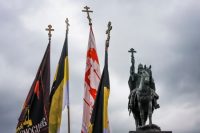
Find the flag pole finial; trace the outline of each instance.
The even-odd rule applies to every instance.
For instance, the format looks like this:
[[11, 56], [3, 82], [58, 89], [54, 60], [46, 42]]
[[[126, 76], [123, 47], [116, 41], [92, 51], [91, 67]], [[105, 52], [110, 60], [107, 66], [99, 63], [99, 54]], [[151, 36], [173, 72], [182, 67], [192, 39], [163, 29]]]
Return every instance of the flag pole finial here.
[[44, 30], [48, 31], [49, 41], [51, 41], [51, 35], [52, 37], [51, 31], [54, 31], [54, 29], [52, 29], [52, 25], [49, 24], [48, 26], [49, 27]]
[[90, 9], [90, 7], [86, 6], [83, 8], [86, 9], [81, 11], [83, 12], [87, 12], [87, 17], [89, 21], [89, 25], [91, 26], [92, 24], [91, 20], [93, 19], [90, 18], [90, 14], [88, 13], [93, 13], [93, 11], [88, 9]]
[[110, 47], [109, 46], [110, 36], [110, 32], [112, 29], [111, 22], [109, 20], [108, 25], [108, 29], [106, 31], [107, 36], [106, 43], [106, 48]]
[[66, 31], [68, 34], [70, 24], [69, 23], [69, 19], [67, 17], [65, 21], [66, 25]]

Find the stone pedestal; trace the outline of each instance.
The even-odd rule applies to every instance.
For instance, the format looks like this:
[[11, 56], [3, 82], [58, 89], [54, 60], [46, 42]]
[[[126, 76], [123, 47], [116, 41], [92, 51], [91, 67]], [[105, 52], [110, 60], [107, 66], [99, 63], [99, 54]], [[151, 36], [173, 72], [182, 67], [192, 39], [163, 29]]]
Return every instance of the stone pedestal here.
[[129, 133], [172, 133], [172, 131], [129, 131]]
[[146, 125], [138, 127], [136, 131], [129, 131], [129, 133], [172, 133], [172, 131], [161, 131], [161, 128], [155, 124], [150, 124], [152, 125]]

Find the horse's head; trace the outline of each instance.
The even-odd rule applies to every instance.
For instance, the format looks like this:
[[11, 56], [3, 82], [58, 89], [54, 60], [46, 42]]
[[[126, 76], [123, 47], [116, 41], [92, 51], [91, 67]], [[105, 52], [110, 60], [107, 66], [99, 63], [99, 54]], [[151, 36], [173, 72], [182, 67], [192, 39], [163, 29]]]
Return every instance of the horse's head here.
[[150, 81], [150, 77], [147, 71], [143, 71], [142, 76], [143, 82], [144, 84], [148, 84]]
[[148, 69], [146, 66], [146, 64], [142, 72], [142, 73], [141, 77], [142, 75], [143, 83], [145, 84], [149, 84], [151, 80], [152, 76], [151, 78], [152, 72], [151, 71], [151, 67], [150, 65]]

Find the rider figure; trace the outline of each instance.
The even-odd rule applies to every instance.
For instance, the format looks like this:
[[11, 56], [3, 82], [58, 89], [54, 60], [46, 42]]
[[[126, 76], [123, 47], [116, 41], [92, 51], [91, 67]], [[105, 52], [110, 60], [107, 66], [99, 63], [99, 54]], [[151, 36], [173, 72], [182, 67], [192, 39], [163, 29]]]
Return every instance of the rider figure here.
[[[131, 101], [134, 101], [131, 99], [136, 97], [135, 96], [136, 88], [139, 88], [141, 76], [142, 76], [144, 70], [145, 68], [146, 70], [146, 65], [144, 69], [142, 63], [141, 65], [140, 63], [138, 66], [138, 73], [134, 73], [132, 70], [132, 68], [130, 68], [130, 77], [128, 83], [130, 88], [130, 92], [129, 99], [128, 109], [131, 109], [133, 105], [132, 105]], [[158, 108], [160, 107], [158, 103], [157, 105], [157, 101], [159, 97], [157, 93], [156, 95], [155, 89], [155, 85], [154, 81], [152, 77], [152, 74], [150, 78], [151, 78], [151, 79], [149, 83], [147, 84], [153, 91], [153, 108], [157, 109]], [[151, 74], [151, 71], [150, 72]]]

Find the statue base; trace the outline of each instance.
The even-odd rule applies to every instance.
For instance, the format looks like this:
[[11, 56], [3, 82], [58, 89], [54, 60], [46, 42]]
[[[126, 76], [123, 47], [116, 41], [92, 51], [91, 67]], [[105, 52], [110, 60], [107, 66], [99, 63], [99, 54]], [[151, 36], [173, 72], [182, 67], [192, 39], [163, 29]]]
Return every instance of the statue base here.
[[160, 127], [155, 124], [150, 124], [152, 125], [147, 125], [141, 126], [136, 129], [136, 131], [149, 131], [156, 132], [161, 131]]
[[172, 133], [172, 131], [129, 131], [129, 133]]
[[141, 126], [136, 129], [136, 131], [129, 131], [129, 133], [172, 133], [172, 131], [161, 131], [160, 127], [154, 124], [150, 125], [147, 125]]

